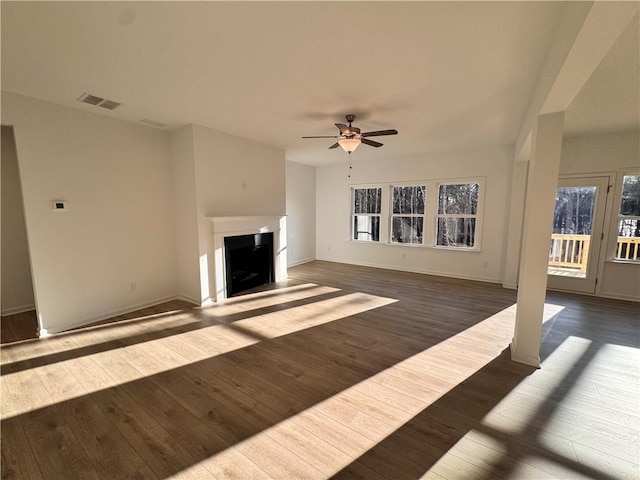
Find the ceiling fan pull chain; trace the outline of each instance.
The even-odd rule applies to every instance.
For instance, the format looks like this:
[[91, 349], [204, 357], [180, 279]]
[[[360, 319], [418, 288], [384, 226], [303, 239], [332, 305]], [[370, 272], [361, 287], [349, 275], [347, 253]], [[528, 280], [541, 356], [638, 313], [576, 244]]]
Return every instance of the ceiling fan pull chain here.
[[348, 152], [348, 172], [348, 178], [351, 178], [352, 165], [351, 158], [351, 152]]

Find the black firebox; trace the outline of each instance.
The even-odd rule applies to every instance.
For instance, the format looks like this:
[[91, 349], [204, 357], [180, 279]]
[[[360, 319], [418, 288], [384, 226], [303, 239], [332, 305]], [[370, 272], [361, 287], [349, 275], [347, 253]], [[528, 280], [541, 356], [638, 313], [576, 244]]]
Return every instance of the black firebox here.
[[273, 233], [262, 233], [229, 237], [224, 237], [227, 293], [227, 297], [231, 297], [243, 291], [275, 281], [273, 243]]

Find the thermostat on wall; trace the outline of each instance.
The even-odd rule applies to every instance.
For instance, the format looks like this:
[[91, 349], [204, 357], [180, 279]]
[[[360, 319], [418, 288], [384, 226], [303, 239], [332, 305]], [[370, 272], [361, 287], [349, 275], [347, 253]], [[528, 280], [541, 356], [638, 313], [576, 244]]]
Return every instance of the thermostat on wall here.
[[58, 211], [62, 210], [66, 210], [66, 203], [65, 201], [57, 200], [56, 201], [52, 201], [52, 206], [53, 210], [57, 210]]

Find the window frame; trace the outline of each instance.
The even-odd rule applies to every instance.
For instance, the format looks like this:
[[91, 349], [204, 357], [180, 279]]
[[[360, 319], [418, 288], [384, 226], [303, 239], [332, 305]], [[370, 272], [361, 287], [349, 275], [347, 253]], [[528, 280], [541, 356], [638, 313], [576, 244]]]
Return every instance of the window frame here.
[[[483, 222], [483, 211], [485, 192], [485, 177], [468, 177], [464, 178], [449, 179], [435, 182], [435, 186], [433, 194], [434, 202], [433, 208], [434, 210], [433, 233], [433, 248], [460, 251], [478, 252], [481, 251], [482, 230]], [[439, 197], [440, 185], [449, 185], [474, 184], [478, 184], [478, 198], [475, 214], [439, 214], [440, 201]], [[438, 235], [438, 222], [440, 218], [471, 218], [475, 219], [474, 244], [472, 247], [463, 246], [437, 245]]]
[[622, 264], [640, 265], [640, 254], [636, 260], [617, 258], [617, 247], [619, 223], [622, 219], [634, 219], [640, 221], [640, 216], [630, 215], [621, 215], [620, 211], [621, 207], [623, 189], [625, 176], [640, 176], [640, 168], [625, 168], [618, 171], [616, 176], [615, 201], [613, 203], [613, 211], [611, 217], [611, 238], [608, 258], [610, 262]]
[[[349, 199], [350, 203], [348, 220], [350, 225], [347, 230], [349, 236], [348, 241], [365, 244], [387, 245], [396, 248], [422, 248], [453, 251], [469, 253], [482, 253], [482, 234], [484, 227], [484, 208], [486, 192], [486, 177], [482, 176], [438, 179], [423, 179], [407, 181], [349, 184]], [[476, 217], [475, 242], [474, 247], [436, 246], [437, 226], [437, 213], [439, 184], [462, 184], [464, 183], [475, 183], [479, 184], [478, 203]], [[426, 187], [425, 204], [425, 210], [423, 224], [423, 240], [421, 244], [391, 242], [392, 187], [409, 186], [422, 186]], [[379, 216], [380, 233], [379, 240], [366, 240], [354, 239], [354, 214], [355, 207], [354, 190], [368, 188], [382, 188], [381, 212]], [[379, 214], [369, 214], [377, 216]]]
[[[389, 209], [388, 216], [389, 220], [388, 231], [388, 244], [392, 245], [411, 246], [425, 246], [425, 240], [427, 237], [425, 233], [427, 229], [427, 215], [429, 203], [429, 197], [430, 189], [427, 181], [420, 181], [416, 182], [406, 182], [389, 184], [389, 203], [388, 207]], [[424, 210], [422, 214], [415, 214], [399, 213], [397, 214], [393, 212], [393, 200], [394, 202], [393, 192], [395, 188], [405, 188], [408, 187], [424, 187], [425, 191], [424, 198]], [[392, 239], [393, 233], [393, 221], [394, 217], [399, 217], [422, 218], [422, 237], [420, 243], [409, 243], [393, 241]]]
[[[367, 184], [365, 185], [351, 185], [350, 188], [350, 228], [349, 226], [350, 241], [368, 244], [381, 244], [384, 237], [383, 221], [384, 201], [385, 203], [384, 193], [385, 191], [384, 184]], [[355, 190], [366, 190], [369, 189], [380, 189], [380, 213], [355, 213]], [[378, 240], [370, 240], [355, 238], [355, 233], [354, 229], [356, 216], [365, 217], [378, 217], [379, 232], [378, 233]]]

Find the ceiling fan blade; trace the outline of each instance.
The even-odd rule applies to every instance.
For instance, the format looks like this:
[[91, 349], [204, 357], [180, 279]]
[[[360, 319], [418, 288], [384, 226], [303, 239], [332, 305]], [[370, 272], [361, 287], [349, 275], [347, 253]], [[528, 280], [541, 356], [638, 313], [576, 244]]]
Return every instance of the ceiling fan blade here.
[[330, 146], [329, 149], [333, 149], [338, 147], [339, 145], [340, 144], [336, 142], [336, 143]]
[[349, 133], [350, 131], [348, 126], [344, 124], [336, 123], [335, 126], [339, 129], [341, 134], [344, 133]]
[[374, 131], [370, 132], [366, 132], [361, 134], [362, 137], [380, 136], [389, 135], [394, 135], [398, 134], [398, 131], [394, 129], [390, 129], [388, 130]]
[[306, 136], [300, 137], [304, 139], [315, 138], [339, 138], [339, 136], [331, 135], [329, 136]]
[[363, 144], [367, 144], [367, 145], [378, 148], [379, 147], [383, 146], [383, 144], [382, 143], [371, 140], [365, 139], [367, 138], [362, 138], [361, 141]]

